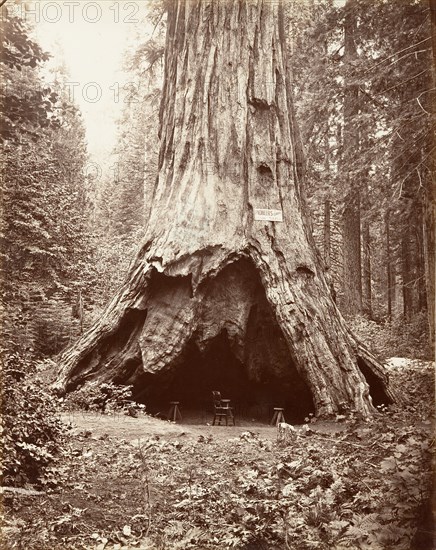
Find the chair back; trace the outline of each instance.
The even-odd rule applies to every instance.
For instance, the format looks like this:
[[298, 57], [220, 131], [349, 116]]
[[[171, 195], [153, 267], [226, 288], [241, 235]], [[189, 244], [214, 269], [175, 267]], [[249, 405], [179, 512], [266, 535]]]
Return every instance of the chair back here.
[[215, 408], [223, 406], [221, 404], [221, 393], [217, 391], [212, 391], [213, 401], [214, 406]]

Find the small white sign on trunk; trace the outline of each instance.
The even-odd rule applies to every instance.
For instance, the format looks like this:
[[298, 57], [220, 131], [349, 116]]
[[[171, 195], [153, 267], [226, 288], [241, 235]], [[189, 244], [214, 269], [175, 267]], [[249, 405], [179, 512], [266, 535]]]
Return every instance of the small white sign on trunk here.
[[260, 221], [266, 221], [283, 222], [283, 215], [282, 210], [274, 209], [264, 209], [254, 208], [254, 219]]

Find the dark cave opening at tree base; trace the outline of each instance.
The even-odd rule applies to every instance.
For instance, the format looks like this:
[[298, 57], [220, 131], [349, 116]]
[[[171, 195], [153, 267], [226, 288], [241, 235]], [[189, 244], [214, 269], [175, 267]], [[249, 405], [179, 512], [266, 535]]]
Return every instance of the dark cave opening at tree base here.
[[[245, 257], [233, 260], [218, 272], [207, 278], [193, 291], [189, 277], [171, 277], [153, 270], [148, 281], [146, 300], [139, 308], [127, 308], [121, 321], [103, 338], [97, 341], [91, 352], [83, 355], [68, 372], [66, 379], [66, 392], [85, 384], [109, 382], [133, 385], [133, 399], [145, 404], [149, 413], [165, 417], [171, 401], [179, 401], [182, 410], [203, 424], [212, 418], [212, 391], [220, 391], [223, 398], [230, 399], [240, 420], [270, 421], [275, 407], [284, 407], [286, 422], [301, 423], [311, 413], [316, 412], [312, 391], [305, 377], [304, 363], [300, 357], [292, 352], [267, 297], [260, 277], [252, 261]], [[374, 405], [390, 404], [382, 383], [363, 360], [358, 359], [358, 366], [368, 384]]]
[[[159, 372], [143, 373], [141, 367], [136, 370], [133, 378], [135, 399], [146, 404], [148, 412], [166, 414], [170, 401], [180, 401], [182, 409], [195, 411], [198, 418], [210, 417], [212, 410], [212, 391], [220, 391], [223, 398], [230, 399], [237, 417], [265, 422], [271, 420], [274, 407], [285, 408], [285, 417], [288, 422], [300, 423], [311, 413], [315, 413], [315, 408], [309, 387], [297, 371], [285, 339], [267, 299], [259, 276], [252, 262], [244, 257], [232, 262], [206, 282], [196, 328], [181, 353], [173, 363]], [[157, 298], [168, 291], [171, 287], [177, 288], [188, 283], [188, 279], [170, 278], [156, 272], [150, 281], [151, 295]]]
[[[144, 373], [141, 366], [135, 370], [129, 382], [134, 384], [134, 395], [136, 400], [146, 404], [148, 412], [165, 416], [171, 401], [179, 401], [182, 410], [189, 411], [202, 420], [210, 419], [212, 411], [212, 391], [220, 391], [223, 397], [231, 400], [237, 417], [248, 420], [253, 419], [263, 422], [271, 420], [275, 406], [284, 408], [286, 422], [301, 424], [310, 413], [315, 413], [315, 407], [309, 386], [297, 370], [284, 336], [268, 301], [260, 278], [252, 262], [244, 257], [229, 264], [211, 279], [205, 282], [204, 303], [197, 327], [181, 353], [171, 365], [158, 372]], [[358, 360], [358, 365], [369, 386], [374, 405], [390, 403], [381, 383], [362, 360]], [[155, 273], [150, 283], [151, 295], [157, 297], [166, 292], [169, 287], [179, 288], [181, 284], [188, 284], [187, 279], [171, 278]]]
[[278, 378], [265, 364], [256, 373], [256, 377], [250, 375], [245, 365], [234, 354], [226, 331], [224, 330], [208, 344], [202, 353], [192, 341], [188, 346], [179, 363], [167, 371], [162, 373], [141, 375], [134, 385], [134, 395], [136, 400], [146, 404], [148, 413], [166, 415], [171, 401], [179, 401], [182, 412], [187, 411], [189, 415], [210, 422], [213, 414], [212, 391], [219, 391], [223, 398], [230, 399], [237, 420], [255, 420], [264, 424], [271, 420], [274, 407], [284, 407], [286, 422], [302, 423], [307, 416], [315, 410], [310, 390], [293, 365], [289, 362], [286, 376]]
[[372, 400], [373, 406], [388, 405], [392, 404], [392, 400], [387, 396], [385, 391], [381, 382], [367, 366], [361, 358], [357, 358], [358, 366], [364, 377], [370, 389], [370, 393]]

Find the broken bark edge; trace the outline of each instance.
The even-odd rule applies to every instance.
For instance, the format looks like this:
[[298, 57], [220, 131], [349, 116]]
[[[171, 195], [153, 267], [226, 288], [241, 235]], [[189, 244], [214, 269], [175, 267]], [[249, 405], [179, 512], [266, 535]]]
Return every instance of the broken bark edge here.
[[357, 347], [356, 354], [359, 368], [364, 376], [373, 393], [383, 392], [387, 398], [388, 402], [383, 403], [384, 405], [399, 404], [404, 402], [404, 400], [399, 389], [390, 378], [389, 373], [382, 365], [381, 361], [377, 360], [375, 356], [363, 345], [359, 342], [357, 342]]

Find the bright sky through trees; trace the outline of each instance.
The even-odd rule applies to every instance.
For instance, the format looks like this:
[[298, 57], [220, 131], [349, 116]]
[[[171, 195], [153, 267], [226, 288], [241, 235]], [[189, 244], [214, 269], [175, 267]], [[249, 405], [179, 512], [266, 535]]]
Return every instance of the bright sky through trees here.
[[116, 141], [116, 121], [132, 89], [123, 70], [123, 60], [129, 37], [137, 23], [142, 20], [148, 4], [147, 0], [140, 0], [136, 2], [104, 0], [89, 2], [40, 0], [30, 3], [26, 16], [29, 20], [35, 22], [38, 39], [44, 49], [53, 56], [48, 65], [55, 70], [64, 64], [67, 74], [67, 92], [74, 100], [83, 114], [91, 160], [100, 164], [105, 169]]

